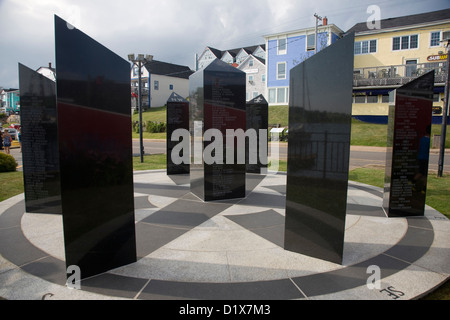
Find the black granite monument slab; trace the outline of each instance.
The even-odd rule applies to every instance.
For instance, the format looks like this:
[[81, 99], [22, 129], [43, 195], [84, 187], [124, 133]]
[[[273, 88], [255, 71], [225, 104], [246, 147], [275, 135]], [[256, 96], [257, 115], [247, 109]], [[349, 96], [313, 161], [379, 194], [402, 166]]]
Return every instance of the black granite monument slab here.
[[252, 141], [254, 140], [253, 136], [248, 135], [246, 149], [246, 172], [259, 174], [267, 172], [268, 154], [268, 103], [262, 94], [246, 103], [246, 124], [247, 132], [253, 130], [256, 135], [256, 141]]
[[61, 202], [60, 181], [59, 158], [57, 132], [56, 89], [56, 83], [26, 66], [19, 64], [19, 79], [21, 106], [20, 114], [21, 118], [21, 133], [25, 202], [26, 212], [60, 214], [62, 213]]
[[289, 131], [285, 230], [285, 249], [336, 263], [342, 263], [346, 213], [350, 144], [352, 100], [353, 50], [354, 34], [349, 34], [292, 69], [290, 74]]
[[75, 265], [81, 269], [81, 279], [136, 261], [136, 251], [132, 154], [130, 88], [130, 63], [120, 57], [62, 19], [55, 15], [56, 76], [57, 80], [57, 103], [63, 221], [66, 261], [66, 266]]
[[189, 166], [190, 158], [189, 149], [183, 147], [185, 146], [184, 139], [189, 138], [182, 134], [185, 133], [189, 133], [189, 101], [174, 92], [172, 93], [167, 102], [167, 111], [166, 115], [167, 131], [166, 143], [167, 155], [167, 175], [180, 174], [189, 174]]
[[226, 130], [232, 130], [235, 134], [240, 128], [245, 133], [246, 128], [245, 73], [216, 58], [206, 67], [191, 75], [189, 80], [190, 92], [190, 118], [191, 152], [190, 172], [191, 192], [205, 201], [239, 198], [245, 197], [245, 176], [246, 172], [245, 159], [245, 135], [239, 139], [233, 139], [232, 134]]
[[386, 163], [385, 184], [383, 202], [383, 208], [389, 217], [424, 216], [427, 183], [432, 115], [434, 80], [434, 70], [410, 82], [390, 93], [390, 98]]

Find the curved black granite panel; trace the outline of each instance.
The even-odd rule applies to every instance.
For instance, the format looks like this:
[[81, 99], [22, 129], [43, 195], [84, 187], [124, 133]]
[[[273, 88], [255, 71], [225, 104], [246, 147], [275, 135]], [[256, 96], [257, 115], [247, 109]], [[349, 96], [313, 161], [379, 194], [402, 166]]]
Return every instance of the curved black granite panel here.
[[347, 194], [351, 125], [353, 58], [354, 37], [351, 33], [292, 69], [290, 75], [289, 132], [285, 235], [285, 249], [341, 264], [343, 251]]
[[426, 74], [391, 92], [390, 99], [386, 163], [385, 186], [383, 201], [383, 208], [389, 217], [402, 216], [424, 216], [429, 158], [430, 138], [432, 119], [432, 111], [434, 84], [434, 70]]
[[[190, 78], [190, 121], [191, 143], [191, 163], [190, 167], [191, 181], [191, 192], [205, 201], [239, 198], [245, 197], [246, 190], [245, 185], [245, 140], [242, 149], [236, 141], [227, 151], [226, 144], [226, 129], [239, 129], [246, 130], [245, 73], [216, 58], [207, 67], [196, 72]], [[203, 135], [211, 129], [215, 129], [221, 132], [223, 149], [212, 147], [212, 143], [217, 143], [214, 138], [205, 140]], [[212, 155], [223, 162], [206, 163], [203, 155]], [[234, 159], [231, 164], [226, 162], [226, 154], [230, 151], [234, 152]], [[237, 156], [240, 151], [243, 155], [243, 163], [238, 163]], [[219, 155], [222, 150], [223, 154]], [[213, 152], [208, 152], [213, 149]]]
[[[189, 154], [185, 155], [184, 152], [189, 153], [189, 148], [176, 148], [180, 143], [182, 147], [185, 144], [183, 138], [171, 140], [175, 130], [181, 129], [189, 133], [189, 101], [188, 101], [174, 92], [173, 91], [167, 102], [167, 111], [166, 115], [167, 131], [166, 143], [167, 155], [167, 175], [180, 174], [189, 174]], [[182, 159], [187, 157], [188, 161], [184, 161], [181, 163], [174, 163], [174, 159], [172, 157], [172, 152], [174, 149], [178, 152], [177, 157]]]
[[76, 265], [81, 268], [81, 277], [85, 278], [136, 261], [136, 244], [135, 235], [131, 123], [130, 76], [130, 64], [120, 57], [55, 15], [55, 29], [58, 127], [61, 177], [61, 189], [66, 259], [67, 266]]
[[22, 152], [25, 198], [26, 212], [62, 214], [61, 201], [57, 123], [56, 100], [56, 86], [55, 82], [19, 63], [19, 73], [21, 108], [21, 130]]

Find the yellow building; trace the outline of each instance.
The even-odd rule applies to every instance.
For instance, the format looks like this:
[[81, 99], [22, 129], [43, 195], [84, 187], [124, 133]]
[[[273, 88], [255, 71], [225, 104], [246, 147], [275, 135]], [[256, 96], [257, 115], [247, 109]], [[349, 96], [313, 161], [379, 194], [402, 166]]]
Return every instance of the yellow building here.
[[366, 22], [355, 24], [347, 33], [355, 32], [353, 98], [353, 116], [364, 121], [383, 123], [387, 123], [388, 104], [388, 93], [415, 78], [432, 70], [435, 70], [435, 87], [433, 109], [435, 123], [440, 123], [441, 119], [444, 93], [447, 68], [446, 41], [444, 39], [450, 38], [450, 9], [426, 13], [380, 20], [380, 29], [368, 29], [372, 26]]

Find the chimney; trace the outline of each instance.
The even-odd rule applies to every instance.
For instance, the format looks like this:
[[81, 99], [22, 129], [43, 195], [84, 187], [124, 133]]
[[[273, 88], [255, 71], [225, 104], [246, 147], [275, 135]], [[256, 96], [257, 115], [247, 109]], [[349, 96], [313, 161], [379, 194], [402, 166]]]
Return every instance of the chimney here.
[[50, 61], [49, 63], [49, 69], [53, 68], [52, 67], [52, 65]]
[[327, 17], [325, 17], [322, 19], [323, 25], [324, 26], [326, 26], [328, 21]]

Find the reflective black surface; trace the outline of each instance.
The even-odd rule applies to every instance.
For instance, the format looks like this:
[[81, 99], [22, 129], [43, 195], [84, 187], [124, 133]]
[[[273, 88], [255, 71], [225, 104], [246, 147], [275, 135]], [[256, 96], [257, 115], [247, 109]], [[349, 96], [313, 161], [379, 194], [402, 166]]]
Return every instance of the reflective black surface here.
[[262, 173], [262, 168], [267, 168], [268, 152], [267, 134], [268, 126], [268, 103], [262, 94], [246, 103], [246, 127], [248, 132], [252, 128], [257, 134], [257, 141], [255, 142], [250, 140], [250, 138], [247, 139], [246, 154], [246, 171], [249, 173]]
[[[167, 130], [166, 146], [167, 152], [167, 175], [180, 174], [185, 174], [189, 173], [189, 149], [183, 148], [184, 141], [184, 137], [177, 138], [172, 141], [172, 136], [175, 130], [181, 129], [189, 133], [189, 102], [185, 99], [174, 92], [167, 101], [167, 112], [166, 116]], [[172, 158], [172, 152], [175, 147], [176, 157], [180, 158], [174, 162]], [[188, 161], [182, 161], [180, 164], [178, 160], [182, 160], [185, 156]]]
[[[238, 144], [236, 139], [229, 149], [226, 148], [226, 129], [241, 129], [245, 132], [246, 127], [245, 78], [245, 73], [217, 59], [204, 68], [198, 71], [190, 77], [190, 120], [191, 142], [191, 164], [190, 168], [191, 186], [191, 192], [204, 201], [238, 198], [245, 197], [245, 138], [242, 147]], [[221, 143], [213, 138], [204, 139], [202, 135], [212, 128], [221, 135], [223, 148], [213, 148]], [[222, 161], [222, 165], [218, 161], [207, 163], [202, 156], [203, 151], [206, 157], [211, 156]], [[234, 152], [234, 160], [227, 163], [226, 157], [227, 152]], [[237, 161], [238, 152], [242, 152], [243, 158], [242, 164]], [[224, 152], [222, 157], [219, 153]]]
[[26, 211], [34, 213], [49, 213], [58, 214], [62, 213], [61, 203], [59, 161], [57, 130], [56, 91], [56, 83], [24, 65], [19, 64], [19, 73], [21, 108], [21, 130], [22, 152], [25, 199]]
[[353, 51], [354, 36], [351, 34], [313, 56], [291, 70], [290, 75], [289, 134], [287, 184], [285, 230], [285, 249], [336, 263], [342, 263], [345, 226], [350, 146], [352, 97]]
[[389, 217], [404, 216], [424, 216], [429, 158], [430, 136], [432, 117], [432, 112], [434, 81], [434, 72], [430, 72], [391, 92], [390, 99], [387, 147], [385, 185], [383, 201], [383, 208]]
[[55, 15], [55, 28], [58, 124], [64, 237], [65, 242], [66, 264], [79, 266], [81, 270], [81, 277], [85, 278], [136, 261], [132, 152], [130, 87], [130, 64], [103, 46], [80, 31], [68, 25], [64, 20]]

